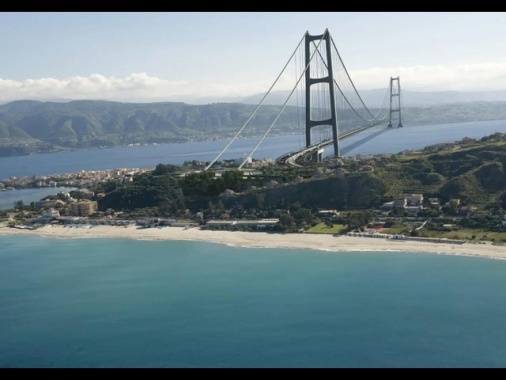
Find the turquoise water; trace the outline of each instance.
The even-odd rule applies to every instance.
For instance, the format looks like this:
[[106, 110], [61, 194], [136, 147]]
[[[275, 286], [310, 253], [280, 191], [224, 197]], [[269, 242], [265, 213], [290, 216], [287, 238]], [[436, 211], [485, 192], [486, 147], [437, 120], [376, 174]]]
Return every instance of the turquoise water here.
[[381, 252], [329, 252], [291, 249], [250, 249], [198, 242], [140, 241], [121, 239], [53, 239], [38, 237], [0, 236], [0, 367], [362, 367], [506, 367], [506, 261], [499, 260], [417, 253]]

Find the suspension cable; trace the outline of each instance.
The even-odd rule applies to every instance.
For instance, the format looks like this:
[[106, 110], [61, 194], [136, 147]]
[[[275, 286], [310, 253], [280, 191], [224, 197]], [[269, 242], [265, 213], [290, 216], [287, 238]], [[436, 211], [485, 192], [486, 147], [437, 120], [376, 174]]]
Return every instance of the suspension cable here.
[[221, 156], [237, 138], [247, 125], [254, 116], [264, 101], [283, 73], [302, 43], [302, 42], [308, 33], [307, 30], [299, 43], [282, 70], [274, 82], [266, 93], [263, 97], [258, 105], [252, 114], [241, 128], [237, 133], [225, 147], [215, 158], [209, 165], [207, 165], [204, 171], [207, 171]]
[[[341, 94], [355, 114], [363, 120], [369, 122], [373, 122], [378, 119], [382, 111], [386, 111], [386, 104], [385, 102], [376, 115], [375, 117], [365, 104], [362, 99], [348, 72], [336, 47], [333, 39], [331, 38], [333, 46], [338, 57], [339, 61], [342, 65], [346, 75], [353, 88], [355, 93], [367, 112], [371, 115], [372, 119], [369, 120], [361, 116], [354, 107], [344, 93], [344, 92], [334, 78], [333, 79], [335, 83]], [[321, 53], [319, 51], [318, 53], [326, 66], [325, 60], [321, 57]], [[388, 87], [385, 96], [385, 98], [388, 94]], [[386, 114], [385, 116], [382, 118], [386, 118]]]
[[371, 116], [373, 116], [368, 109], [364, 103], [353, 82], [350, 77], [345, 65], [335, 45], [333, 38], [331, 36], [331, 41], [336, 53], [338, 56], [339, 60], [341, 63], [343, 67], [345, 72], [349, 79], [356, 93], [362, 104], [367, 111]]
[[[376, 119], [375, 118], [365, 105], [360, 96], [357, 90], [344, 66], [344, 64], [336, 49], [336, 53], [338, 54], [339, 58], [340, 61], [344, 68], [346, 74], [347, 74], [349, 81], [352, 85], [354, 90], [361, 102], [364, 107], [371, 116], [374, 118], [370, 120], [363, 117], [362, 117], [351, 103], [348, 98], [340, 87], [335, 78], [332, 78], [334, 82], [342, 96], [346, 101], [346, 102], [358, 117], [367, 122], [372, 122]], [[328, 69], [328, 66], [325, 61], [321, 55], [320, 51], [319, 50], [318, 53], [320, 57]]]
[[[311, 57], [309, 61], [304, 70], [297, 81], [294, 87], [288, 96], [279, 112], [274, 120], [262, 137], [255, 147], [251, 152], [240, 165], [237, 169], [241, 169], [252, 156], [257, 149], [263, 141], [272, 128], [282, 112], [286, 106], [290, 98], [300, 82], [313, 59], [315, 55], [316, 51], [311, 55]], [[318, 48], [321, 43], [327, 31], [322, 36], [318, 44]]]

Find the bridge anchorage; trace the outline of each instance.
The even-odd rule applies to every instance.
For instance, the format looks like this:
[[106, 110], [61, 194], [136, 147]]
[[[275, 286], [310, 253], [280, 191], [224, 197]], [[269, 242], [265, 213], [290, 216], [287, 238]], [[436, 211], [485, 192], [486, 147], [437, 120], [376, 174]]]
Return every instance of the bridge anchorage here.
[[389, 122], [388, 127], [392, 127], [392, 115], [398, 115], [398, 127], [402, 127], [401, 118], [401, 102], [399, 78], [391, 78], [381, 106], [370, 109], [365, 105], [352, 80], [327, 28], [324, 33], [319, 35], [311, 35], [306, 32], [281, 72], [248, 119], [233, 138], [218, 155], [204, 170], [208, 170], [230, 146], [254, 118], [257, 112], [273, 89], [282, 75], [289, 76], [284, 72], [290, 63], [295, 63], [295, 84], [273, 121], [263, 134], [256, 146], [238, 167], [240, 169], [251, 162], [253, 155], [277, 122], [294, 93], [296, 101], [291, 99], [290, 112], [297, 115], [297, 120], [304, 120], [303, 132], [305, 136], [305, 145], [294, 151], [286, 153], [276, 159], [278, 165], [300, 166], [319, 164], [324, 160], [324, 148], [333, 145], [333, 158], [341, 157], [340, 141], [375, 126]]

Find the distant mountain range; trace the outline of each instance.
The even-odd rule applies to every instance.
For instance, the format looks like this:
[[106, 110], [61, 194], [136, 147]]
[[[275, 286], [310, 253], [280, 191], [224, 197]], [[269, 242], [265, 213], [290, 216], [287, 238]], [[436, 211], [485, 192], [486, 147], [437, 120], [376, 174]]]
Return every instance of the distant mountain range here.
[[[264, 94], [239, 99], [207, 98], [206, 104], [189, 104], [181, 102], [132, 103], [92, 100], [78, 100], [63, 102], [46, 102], [31, 100], [22, 100], [0, 105], [0, 156], [29, 154], [69, 149], [108, 147], [131, 144], [186, 142], [230, 138], [235, 135], [251, 116], [257, 107]], [[506, 91], [470, 92], [424, 92], [402, 91], [402, 122], [406, 126], [472, 121], [506, 120]], [[276, 118], [276, 128], [270, 134], [303, 133], [303, 118], [300, 108], [292, 106], [298, 104], [295, 97], [278, 117], [280, 106], [285, 103], [289, 92], [280, 91], [270, 94], [242, 133], [241, 137], [261, 136]], [[383, 90], [372, 90], [361, 93], [362, 100], [373, 111], [383, 107], [387, 93]]]
[[[506, 91], [484, 91], [466, 92], [454, 91], [432, 92], [427, 92], [404, 90], [401, 87], [401, 103], [403, 107], [418, 107], [439, 105], [466, 102], [497, 101], [506, 101]], [[359, 91], [359, 94], [367, 107], [376, 108], [381, 108], [384, 102], [386, 96], [389, 102], [389, 92], [384, 89]], [[290, 91], [277, 91], [268, 95], [264, 104], [282, 105], [290, 93]], [[248, 104], [258, 104], [265, 94], [258, 94], [237, 100], [237, 102]], [[288, 105], [296, 105], [296, 98], [289, 100]]]
[[[448, 104], [464, 102], [499, 101], [506, 101], [506, 91], [434, 91], [430, 92], [406, 90], [401, 88], [401, 100], [403, 107], [419, 107]], [[120, 102], [123, 103], [164, 103], [169, 102], [179, 103], [183, 102], [189, 105], [204, 105], [216, 103], [238, 103], [258, 105], [266, 93], [260, 93], [248, 96], [234, 96], [216, 97], [208, 96], [202, 97], [180, 96], [172, 96], [163, 98], [150, 98], [140, 102]], [[383, 106], [385, 99], [389, 100], [389, 94], [387, 89], [374, 89], [370, 90], [359, 91], [359, 94], [367, 107], [376, 108], [380, 108]], [[276, 105], [283, 105], [291, 91], [285, 91], [274, 91], [269, 94], [263, 104]], [[73, 99], [54, 99], [36, 99], [42, 102], [67, 103]], [[295, 91], [287, 105], [295, 106], [300, 103], [300, 94], [298, 100]]]
[[[233, 136], [252, 114], [255, 109], [254, 105], [231, 103], [222, 103], [203, 105], [189, 105], [181, 102], [139, 103], [125, 103], [89, 100], [72, 101], [64, 103], [23, 100], [0, 105], [0, 155], [15, 155], [58, 150], [117, 146], [131, 144], [186, 142], [196, 140], [207, 140], [220, 139]], [[267, 105], [260, 109], [256, 116], [251, 120], [244, 137], [260, 135], [279, 112], [280, 107]], [[281, 130], [286, 131], [297, 122], [297, 109], [289, 106], [278, 120]]]

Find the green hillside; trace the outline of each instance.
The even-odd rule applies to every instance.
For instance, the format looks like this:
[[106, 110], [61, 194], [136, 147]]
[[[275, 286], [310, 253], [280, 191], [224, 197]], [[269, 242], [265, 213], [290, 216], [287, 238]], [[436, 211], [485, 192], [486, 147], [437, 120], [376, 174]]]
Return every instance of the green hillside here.
[[[96, 191], [104, 191], [107, 195], [100, 203], [102, 208], [126, 209], [131, 210], [145, 204], [152, 208], [173, 206], [184, 203], [187, 208], [193, 212], [209, 208], [209, 204], [220, 204], [220, 209], [263, 210], [287, 209], [294, 204], [299, 204], [309, 209], [320, 209], [353, 210], [378, 208], [385, 202], [401, 197], [407, 193], [421, 193], [426, 198], [432, 197], [439, 198], [443, 204], [453, 198], [461, 199], [462, 204], [471, 205], [483, 210], [494, 207], [506, 208], [506, 134], [499, 133], [478, 141], [469, 139], [446, 147], [438, 146], [429, 147], [420, 153], [404, 154], [400, 153], [389, 158], [356, 160], [344, 160], [344, 165], [322, 165], [317, 167], [289, 168], [274, 166], [259, 168], [261, 174], [251, 179], [234, 169], [227, 170], [215, 179], [213, 171], [189, 173], [184, 178], [178, 175], [188, 169], [167, 166], [170, 170], [162, 170], [165, 165], [159, 165], [155, 171], [136, 178], [132, 184], [122, 185], [111, 184]], [[160, 182], [160, 176], [173, 176], [169, 186], [168, 178]], [[222, 196], [226, 189], [234, 191], [228, 196]], [[371, 167], [373, 171], [362, 171], [364, 166]], [[132, 203], [134, 197], [141, 203]]]
[[[252, 105], [230, 103], [203, 105], [198, 106], [181, 103], [125, 103], [102, 101], [73, 101], [66, 103], [19, 101], [0, 106], [0, 148], [19, 145], [29, 138], [32, 144], [45, 143], [54, 148], [85, 148], [105, 146], [115, 146], [136, 143], [156, 143], [219, 139], [234, 135], [252, 114], [256, 107]], [[257, 114], [250, 122], [249, 127], [244, 136], [259, 136], [279, 113], [280, 107], [266, 105], [261, 108]], [[278, 119], [277, 124], [281, 130], [286, 132], [295, 127], [298, 120], [297, 109], [289, 106]]]
[[[177, 102], [143, 103], [125, 103], [106, 101], [81, 100], [64, 103], [31, 101], [23, 100], [0, 105], [0, 155], [25, 154], [66, 149], [76, 149], [150, 143], [167, 143], [210, 140], [229, 138], [235, 135], [251, 116], [257, 107], [256, 105], [236, 103], [218, 103], [203, 105], [193, 105]], [[477, 102], [462, 104], [449, 104], [437, 106], [410, 108], [403, 109], [403, 124], [412, 126], [442, 123], [506, 119], [505, 102]], [[281, 106], [265, 104], [258, 108], [256, 115], [248, 122], [248, 126], [242, 133], [243, 137], [261, 136], [277, 117], [272, 134], [304, 133], [304, 115], [298, 107], [286, 106], [278, 117]]]

